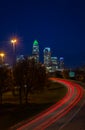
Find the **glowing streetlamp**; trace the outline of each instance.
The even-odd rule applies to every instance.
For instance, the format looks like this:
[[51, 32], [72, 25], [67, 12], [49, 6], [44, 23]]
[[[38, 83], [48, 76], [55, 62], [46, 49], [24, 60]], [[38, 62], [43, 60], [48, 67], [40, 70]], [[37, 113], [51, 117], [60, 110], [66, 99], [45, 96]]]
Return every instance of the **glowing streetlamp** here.
[[13, 47], [13, 66], [15, 64], [16, 60], [16, 49], [17, 39], [15, 38], [11, 40], [11, 43]]
[[2, 63], [4, 62], [4, 59], [5, 53], [0, 53], [0, 55]]
[[13, 51], [15, 51], [16, 47], [17, 39], [12, 39], [11, 42], [13, 46]]

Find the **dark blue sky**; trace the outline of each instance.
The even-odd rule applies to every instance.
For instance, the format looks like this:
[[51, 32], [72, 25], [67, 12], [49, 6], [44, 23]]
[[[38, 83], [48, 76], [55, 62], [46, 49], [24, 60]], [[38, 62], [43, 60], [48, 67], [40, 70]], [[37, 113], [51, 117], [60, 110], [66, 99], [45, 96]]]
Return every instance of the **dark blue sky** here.
[[32, 45], [34, 40], [36, 39], [40, 42], [39, 43], [41, 54], [41, 61], [42, 59], [43, 51], [44, 47], [51, 47], [52, 52], [52, 56], [56, 56], [58, 57], [63, 56], [65, 59], [65, 64], [70, 67], [73, 67], [85, 64], [85, 4], [84, 0], [79, 0], [81, 1], [75, 0], [12, 0], [4, 0], [0, 1], [0, 50], [5, 50], [8, 58], [11, 58], [12, 48], [9, 43], [10, 39], [13, 35], [15, 35], [20, 38], [19, 45], [17, 45], [17, 52], [18, 54], [31, 55], [32, 51]]

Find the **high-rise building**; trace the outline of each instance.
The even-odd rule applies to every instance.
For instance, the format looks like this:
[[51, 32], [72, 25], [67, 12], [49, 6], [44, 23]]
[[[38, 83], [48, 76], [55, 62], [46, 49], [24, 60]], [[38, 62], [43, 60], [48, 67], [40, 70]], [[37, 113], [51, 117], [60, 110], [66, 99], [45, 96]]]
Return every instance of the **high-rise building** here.
[[64, 58], [62, 57], [60, 57], [59, 62], [59, 67], [60, 69], [64, 69]]
[[36, 62], [39, 62], [39, 44], [37, 40], [35, 40], [33, 44], [33, 46], [32, 55]]
[[53, 73], [55, 71], [56, 71], [57, 68], [58, 70], [58, 58], [56, 57], [51, 57], [51, 65]]
[[49, 47], [46, 47], [43, 52], [44, 52], [44, 64], [47, 68], [48, 67], [51, 65], [51, 51]]

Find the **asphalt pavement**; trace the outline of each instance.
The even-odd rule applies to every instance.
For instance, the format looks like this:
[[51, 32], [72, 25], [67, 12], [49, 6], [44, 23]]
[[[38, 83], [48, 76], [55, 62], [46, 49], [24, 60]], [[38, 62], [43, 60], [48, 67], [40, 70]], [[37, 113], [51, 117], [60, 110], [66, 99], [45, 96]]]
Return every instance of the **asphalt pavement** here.
[[[62, 130], [60, 129], [65, 130], [70, 130], [70, 129], [65, 129], [67, 125], [71, 122], [80, 110], [84, 104], [84, 92], [83, 88], [79, 85], [70, 81], [62, 79], [52, 78], [50, 79], [52, 80], [63, 84], [67, 87], [68, 91], [66, 95], [65, 96], [65, 97], [55, 104], [48, 109], [44, 112], [42, 113], [31, 121], [26, 123], [27, 124], [20, 124], [20, 126], [17, 126], [16, 130]], [[83, 130], [84, 129], [80, 129], [78, 130]], [[71, 130], [74, 130], [72, 128]], [[77, 130], [79, 129], [75, 129]]]

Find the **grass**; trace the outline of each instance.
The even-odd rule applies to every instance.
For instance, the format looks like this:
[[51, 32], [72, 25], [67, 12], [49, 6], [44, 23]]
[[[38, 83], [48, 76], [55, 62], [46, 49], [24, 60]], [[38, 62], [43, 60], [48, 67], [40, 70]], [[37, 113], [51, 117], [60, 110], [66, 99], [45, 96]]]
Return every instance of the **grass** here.
[[39, 104], [48, 103], [54, 103], [58, 101], [65, 95], [66, 91], [66, 89], [62, 84], [50, 82], [50, 84], [49, 88], [42, 92], [36, 93], [30, 95], [30, 103], [35, 103]]
[[45, 91], [33, 93], [34, 94], [30, 94], [30, 99], [28, 104], [27, 105], [25, 104], [19, 105], [18, 96], [14, 97], [13, 96], [11, 92], [4, 93], [3, 98], [3, 105], [0, 106], [0, 129], [2, 130], [6, 130], [10, 127], [16, 124], [21, 121], [32, 117], [40, 112], [44, 110], [53, 104], [58, 101], [65, 95], [67, 91], [66, 87], [64, 87], [64, 85], [58, 83], [52, 82], [51, 81], [49, 87], [45, 89]]

